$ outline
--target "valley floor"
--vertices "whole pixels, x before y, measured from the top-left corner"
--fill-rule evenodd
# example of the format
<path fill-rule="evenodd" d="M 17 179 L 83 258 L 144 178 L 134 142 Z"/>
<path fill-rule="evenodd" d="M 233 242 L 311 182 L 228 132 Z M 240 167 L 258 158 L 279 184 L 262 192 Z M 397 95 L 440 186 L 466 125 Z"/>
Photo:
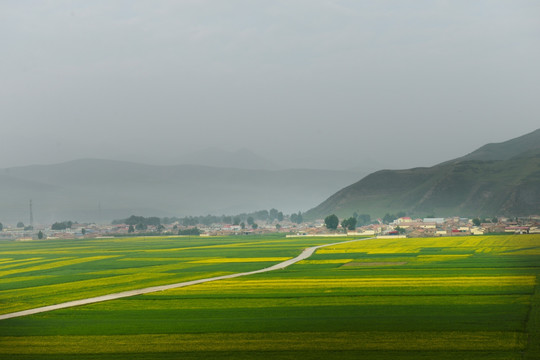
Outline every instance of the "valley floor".
<path fill-rule="evenodd" d="M 175 289 L 0 321 L 0 356 L 12 359 L 175 359 L 258 359 L 360 359 L 538 359 L 540 354 L 540 235 L 535 235 L 408 239 L 375 239 L 329 246 L 318 250 L 313 256 L 281 270 Z M 302 248 L 336 242 L 331 239 L 286 239 L 274 237 L 251 238 L 185 239 L 136 239 L 67 241 L 0 244 L 0 312 L 7 313 L 102 292 L 168 281 L 259 269 L 296 256 Z"/>

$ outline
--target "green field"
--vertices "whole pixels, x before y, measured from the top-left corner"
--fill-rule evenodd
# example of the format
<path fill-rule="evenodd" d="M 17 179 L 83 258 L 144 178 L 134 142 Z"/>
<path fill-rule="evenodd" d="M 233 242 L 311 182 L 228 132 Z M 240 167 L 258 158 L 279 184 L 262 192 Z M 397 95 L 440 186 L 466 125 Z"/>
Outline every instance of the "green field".
<path fill-rule="evenodd" d="M 117 300 L 0 321 L 0 358 L 13 359 L 197 359 L 268 359 L 540 359 L 540 293 L 538 289 L 540 270 L 540 235 L 364 240 L 320 249 L 310 258 L 283 270 L 170 290 Z M 187 238 L 149 238 L 13 242 L 0 242 L 0 314 L 126 290 L 259 269 L 296 256 L 305 247 L 346 240 L 342 238 L 287 238 L 269 236 L 263 237 Z"/>

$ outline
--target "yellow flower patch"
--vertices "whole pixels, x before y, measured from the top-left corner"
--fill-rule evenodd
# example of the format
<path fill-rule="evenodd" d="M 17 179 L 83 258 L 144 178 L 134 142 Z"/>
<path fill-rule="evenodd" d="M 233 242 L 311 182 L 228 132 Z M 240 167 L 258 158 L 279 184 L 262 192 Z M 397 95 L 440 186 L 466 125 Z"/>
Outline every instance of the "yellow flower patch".
<path fill-rule="evenodd" d="M 154 257 L 141 257 L 139 258 L 126 258 L 118 259 L 118 261 L 135 261 L 154 262 L 152 261 L 159 262 L 182 261 L 184 261 L 187 259 L 183 258 L 178 258 L 168 257 L 164 258 Z"/>
<path fill-rule="evenodd" d="M 453 251 L 477 253 L 504 253 L 508 251 L 516 250 L 517 245 L 525 249 L 536 248 L 540 249 L 540 236 L 530 235 L 521 235 L 517 243 L 515 234 L 506 236 L 478 236 L 456 237 L 426 238 L 377 239 L 366 240 L 330 246 L 326 248 L 318 249 L 317 254 L 361 253 L 374 254 L 390 254 L 407 253 L 412 254 L 433 248 L 438 249 L 442 248 L 446 251 Z M 532 254 L 538 254 L 540 250 L 537 251 L 533 249 Z"/>
<path fill-rule="evenodd" d="M 261 257 L 259 258 L 211 258 L 199 260 L 191 261 L 188 263 L 195 264 L 210 264 L 231 263 L 235 263 L 258 262 L 282 262 L 291 259 L 290 257 Z"/>
<path fill-rule="evenodd" d="M 24 259 L 11 261 L 4 263 L 1 264 L 0 269 L 1 270 L 15 267 L 28 265 L 51 261 L 53 261 L 49 259 L 39 258 L 31 258 L 27 259 Z M 65 259 L 69 259 L 67 258 L 62 258 Z"/>
<path fill-rule="evenodd" d="M 303 260 L 297 263 L 300 264 L 341 264 L 348 263 L 354 261 L 354 259 L 328 259 L 324 260 Z"/>
<path fill-rule="evenodd" d="M 10 270 L 0 271 L 0 277 L 20 273 L 24 273 L 33 271 L 46 270 L 71 265 L 77 264 L 99 260 L 116 257 L 117 256 L 94 256 L 96 257 L 72 258 L 66 258 L 69 260 L 65 260 L 50 262 L 45 264 L 33 266 L 17 269 Z"/>
<path fill-rule="evenodd" d="M 55 276 L 49 275 L 42 275 L 40 276 L 34 276 L 18 277 L 14 277 L 10 278 L 2 279 L 2 284 L 6 284 L 15 282 L 19 282 L 36 280 L 40 279 L 51 278 Z"/>
<path fill-rule="evenodd" d="M 214 291 L 267 291 L 289 289 L 293 290 L 310 289 L 324 290 L 336 288 L 374 288 L 397 287 L 401 288 L 424 287 L 492 287 L 535 286 L 536 276 L 524 275 L 522 276 L 487 276 L 465 277 L 384 277 L 362 278 L 315 278 L 293 279 L 262 279 L 254 280 L 249 278 L 225 280 L 206 283 L 186 288 L 167 290 L 168 294 L 176 294 L 181 292 Z"/>

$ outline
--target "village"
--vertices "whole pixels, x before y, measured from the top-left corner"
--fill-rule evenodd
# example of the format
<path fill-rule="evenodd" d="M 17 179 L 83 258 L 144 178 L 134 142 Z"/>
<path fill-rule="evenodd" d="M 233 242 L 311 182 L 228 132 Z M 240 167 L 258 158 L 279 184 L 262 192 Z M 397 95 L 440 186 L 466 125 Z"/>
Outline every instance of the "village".
<path fill-rule="evenodd" d="M 540 216 L 528 216 L 530 217 L 507 218 L 503 217 L 487 219 L 455 217 L 441 218 L 422 218 L 400 217 L 388 223 L 378 219 L 372 223 L 357 227 L 353 230 L 340 226 L 334 230 L 328 229 L 323 219 L 314 221 L 297 223 L 292 221 L 287 216 L 281 222 L 252 220 L 249 226 L 244 223 L 239 224 L 215 223 L 209 225 L 199 224 L 187 226 L 178 221 L 169 224 L 149 225 L 142 227 L 125 224 L 105 224 L 69 222 L 70 226 L 60 227 L 48 224 L 28 226 L 20 223 L 16 225 L 1 225 L 0 240 L 15 240 L 22 241 L 54 239 L 100 238 L 135 236 L 226 236 L 276 234 L 283 234 L 289 237 L 310 236 L 357 236 L 409 238 L 504 234 L 527 234 L 540 233 Z"/>

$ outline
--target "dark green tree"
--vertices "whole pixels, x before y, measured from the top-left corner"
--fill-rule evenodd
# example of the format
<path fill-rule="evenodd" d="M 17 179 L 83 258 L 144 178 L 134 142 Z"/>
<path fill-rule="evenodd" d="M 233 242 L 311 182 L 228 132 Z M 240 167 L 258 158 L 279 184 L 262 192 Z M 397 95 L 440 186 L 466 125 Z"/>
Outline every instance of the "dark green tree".
<path fill-rule="evenodd" d="M 382 220 L 383 220 L 384 223 L 388 224 L 392 222 L 397 219 L 396 215 L 392 214 L 386 213 Z"/>
<path fill-rule="evenodd" d="M 134 228 L 133 225 L 129 225 L 128 232 L 129 233 L 133 233 L 134 232 Z"/>
<path fill-rule="evenodd" d="M 299 211 L 298 213 L 294 213 L 290 215 L 290 218 L 291 222 L 298 224 L 301 224 L 303 221 L 303 217 L 301 212 Z"/>
<path fill-rule="evenodd" d="M 254 218 L 251 216 L 250 215 L 247 219 L 247 223 L 250 227 L 251 226 L 254 224 Z"/>
<path fill-rule="evenodd" d="M 16 226 L 18 228 L 24 228 L 24 223 L 22 222 L 18 222 Z"/>
<path fill-rule="evenodd" d="M 217 222 L 211 215 L 208 215 L 203 218 L 202 217 L 201 223 L 207 226 L 210 226 L 212 223 Z"/>
<path fill-rule="evenodd" d="M 197 227 L 188 229 L 180 230 L 179 229 L 178 235 L 191 235 L 198 236 L 202 233 L 201 232 Z"/>
<path fill-rule="evenodd" d="M 269 215 L 269 221 L 271 221 L 271 222 L 277 219 L 278 215 L 278 210 L 274 208 L 272 208 L 271 210 L 270 208 Z"/>
<path fill-rule="evenodd" d="M 334 214 L 330 215 L 328 215 L 324 220 L 326 227 L 331 230 L 336 230 L 339 224 L 339 220 L 337 216 Z"/>
<path fill-rule="evenodd" d="M 3 225 L 4 224 L 0 223 L 0 231 L 3 231 Z"/>
<path fill-rule="evenodd" d="M 43 235 L 44 236 L 42 231 L 41 230 L 39 231 L 37 237 L 38 235 L 38 239 L 41 239 L 39 240 L 43 239 Z"/>
<path fill-rule="evenodd" d="M 73 223 L 72 221 L 64 221 L 62 222 L 56 222 L 52 224 L 51 229 L 54 230 L 64 230 L 72 227 Z"/>
<path fill-rule="evenodd" d="M 134 226 L 140 223 L 144 223 L 145 219 L 145 217 L 133 215 L 123 221 L 127 225 L 134 225 Z"/>
<path fill-rule="evenodd" d="M 357 216 L 357 225 L 361 226 L 366 225 L 367 225 L 371 222 L 371 218 L 369 214 L 362 214 Z"/>
<path fill-rule="evenodd" d="M 290 221 L 294 223 L 297 223 L 297 215 L 296 213 L 292 213 L 290 216 Z"/>
<path fill-rule="evenodd" d="M 222 218 L 222 222 L 226 224 L 232 224 L 233 220 L 232 221 L 232 216 L 223 216 Z"/>
<path fill-rule="evenodd" d="M 404 234 L 406 231 L 406 229 L 399 226 L 398 225 L 395 229 L 395 230 L 399 232 L 397 233 L 401 235 Z"/>
<path fill-rule="evenodd" d="M 158 226 L 162 223 L 161 222 L 159 217 L 148 217 L 150 218 L 146 218 L 144 224 L 147 225 Z"/>
<path fill-rule="evenodd" d="M 344 219 L 341 223 L 342 227 L 346 230 L 351 230 L 351 231 L 356 229 L 357 221 L 355 217 L 351 217 L 347 219 Z"/>
<path fill-rule="evenodd" d="M 253 223 L 252 225 L 252 229 L 254 230 L 258 228 L 258 224 L 257 223 Z"/>
<path fill-rule="evenodd" d="M 473 225 L 478 226 L 482 225 L 481 224 L 481 220 L 479 218 L 475 218 L 472 220 L 473 224 Z"/>
<path fill-rule="evenodd" d="M 135 228 L 137 230 L 142 231 L 140 230 L 145 230 L 147 229 L 147 225 L 143 223 L 140 223 L 136 225 Z"/>
<path fill-rule="evenodd" d="M 82 228 L 81 231 L 82 235 L 85 235 L 86 233 L 86 229 Z"/>
<path fill-rule="evenodd" d="M 267 221 L 269 217 L 269 213 L 268 210 L 261 210 L 256 212 L 255 211 L 254 216 L 255 218 L 262 221 Z"/>

